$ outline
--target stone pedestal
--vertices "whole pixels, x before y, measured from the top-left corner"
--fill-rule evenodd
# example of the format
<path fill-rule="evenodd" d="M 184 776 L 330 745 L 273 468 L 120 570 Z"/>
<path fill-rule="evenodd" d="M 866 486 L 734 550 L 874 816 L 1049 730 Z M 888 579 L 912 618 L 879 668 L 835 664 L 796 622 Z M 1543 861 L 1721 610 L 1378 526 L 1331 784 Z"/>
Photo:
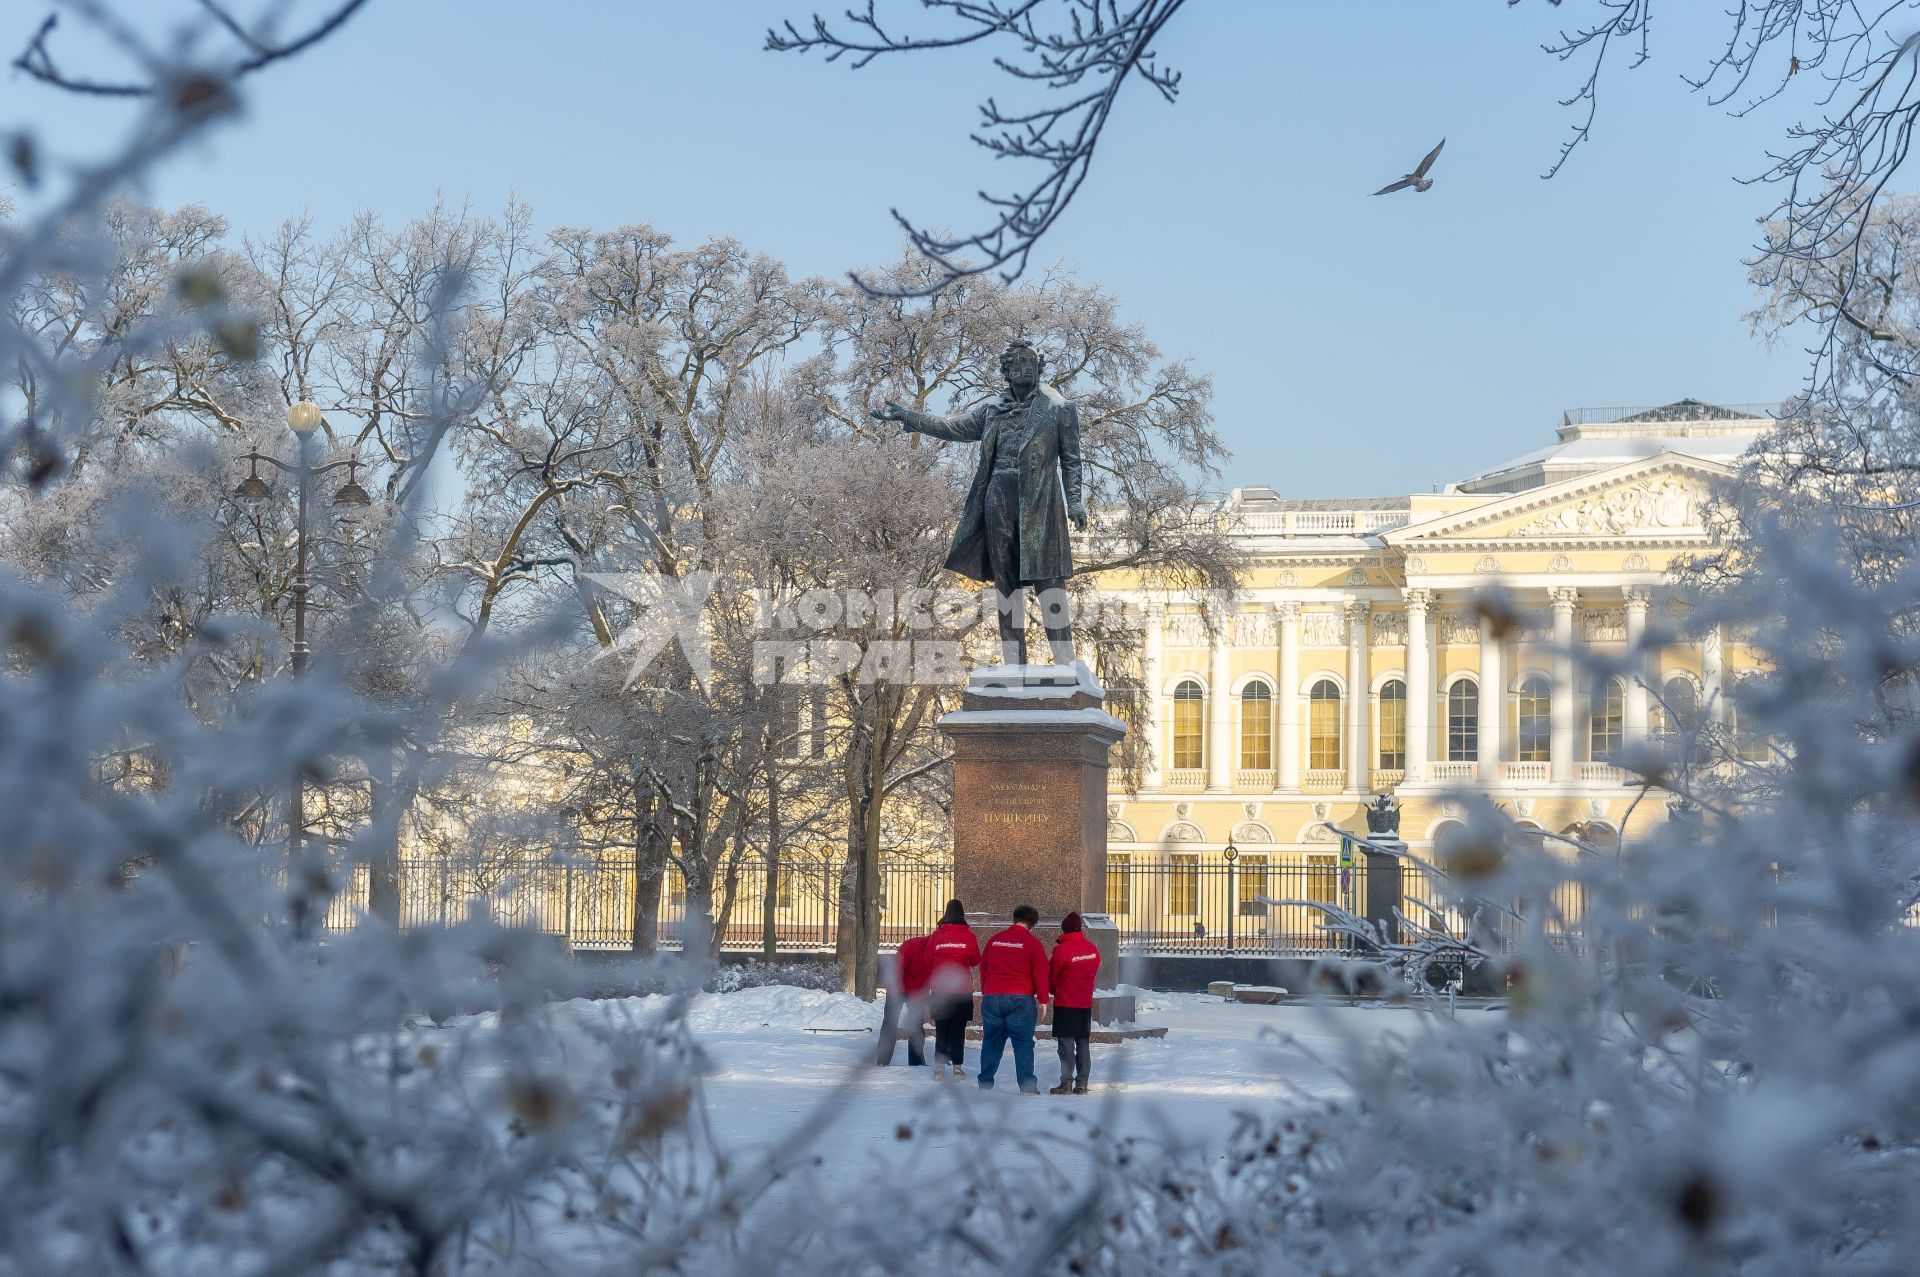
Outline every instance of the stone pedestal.
<path fill-rule="evenodd" d="M 1031 904 L 1042 916 L 1034 932 L 1051 947 L 1065 913 L 1080 912 L 1087 935 L 1102 955 L 1097 987 L 1111 990 L 1118 977 L 1118 932 L 1105 910 L 1108 751 L 1125 735 L 1125 724 L 1103 710 L 1104 692 L 1083 661 L 1069 666 L 992 666 L 974 670 L 964 691 L 961 709 L 943 717 L 939 725 L 951 741 L 954 758 L 953 816 L 955 889 L 981 942 L 1010 924 L 1014 907 Z M 1102 1024 L 1132 1020 L 1132 998 L 1097 994 L 1094 1018 Z"/>
<path fill-rule="evenodd" d="M 1398 916 L 1403 904 L 1402 874 L 1405 845 L 1396 835 L 1370 834 L 1368 840 L 1376 845 L 1392 848 L 1398 855 L 1362 847 L 1366 877 L 1366 894 L 1365 917 L 1377 927 L 1382 938 L 1389 943 L 1399 943 L 1402 938 Z"/>

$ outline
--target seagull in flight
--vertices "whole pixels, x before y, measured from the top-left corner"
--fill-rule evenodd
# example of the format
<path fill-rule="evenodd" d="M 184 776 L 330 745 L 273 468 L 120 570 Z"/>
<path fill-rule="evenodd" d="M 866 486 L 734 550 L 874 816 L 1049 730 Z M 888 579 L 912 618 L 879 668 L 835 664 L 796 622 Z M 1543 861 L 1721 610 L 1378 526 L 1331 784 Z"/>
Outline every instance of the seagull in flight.
<path fill-rule="evenodd" d="M 1417 191 L 1423 193 L 1430 189 L 1434 181 L 1426 176 L 1431 167 L 1445 145 L 1444 137 L 1421 161 L 1411 173 L 1373 193 L 1373 195 L 1383 195 L 1411 187 Z"/>

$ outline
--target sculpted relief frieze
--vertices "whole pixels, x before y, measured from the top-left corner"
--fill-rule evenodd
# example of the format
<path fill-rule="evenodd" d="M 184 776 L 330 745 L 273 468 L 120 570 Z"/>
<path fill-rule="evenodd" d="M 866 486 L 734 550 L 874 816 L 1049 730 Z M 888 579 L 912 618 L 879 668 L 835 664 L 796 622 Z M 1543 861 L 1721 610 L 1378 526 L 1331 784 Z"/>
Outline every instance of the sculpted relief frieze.
<path fill-rule="evenodd" d="M 1301 620 L 1303 645 L 1309 647 L 1335 647 L 1344 646 L 1346 642 L 1346 619 L 1343 613 L 1320 611 L 1303 613 Z"/>
<path fill-rule="evenodd" d="M 1407 637 L 1406 616 L 1404 612 L 1383 612 L 1372 615 L 1372 626 L 1371 647 L 1389 647 L 1405 645 Z"/>
<path fill-rule="evenodd" d="M 1203 618 L 1197 613 L 1176 613 L 1167 616 L 1164 625 L 1165 643 L 1173 647 L 1208 647 L 1208 638 Z"/>
<path fill-rule="evenodd" d="M 1456 610 L 1443 610 L 1439 616 L 1438 626 L 1439 642 L 1443 645 L 1476 645 L 1480 639 L 1480 628 L 1477 616 L 1472 613 Z"/>
<path fill-rule="evenodd" d="M 1524 537 L 1551 537 L 1571 535 L 1619 535 L 1635 533 L 1655 533 L 1699 527 L 1701 490 L 1669 474 L 1647 479 L 1633 486 L 1607 491 L 1544 515 L 1520 527 L 1513 535 Z"/>
<path fill-rule="evenodd" d="M 1619 642 L 1627 639 L 1625 607 L 1601 607 L 1587 609 L 1582 614 L 1585 641 L 1590 642 Z"/>
<path fill-rule="evenodd" d="M 1277 641 L 1276 616 L 1272 611 L 1237 614 L 1234 619 L 1234 642 L 1237 647 L 1271 647 Z"/>

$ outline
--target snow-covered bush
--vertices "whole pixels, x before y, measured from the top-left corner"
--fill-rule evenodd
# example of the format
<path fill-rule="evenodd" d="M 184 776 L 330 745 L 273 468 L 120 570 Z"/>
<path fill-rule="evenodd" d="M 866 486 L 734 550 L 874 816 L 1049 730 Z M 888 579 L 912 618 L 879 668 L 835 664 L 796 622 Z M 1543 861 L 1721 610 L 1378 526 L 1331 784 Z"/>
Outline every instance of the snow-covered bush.
<path fill-rule="evenodd" d="M 357 862 L 377 863 L 393 832 L 387 807 L 331 823 L 325 854 L 287 857 L 283 801 L 292 777 L 388 779 L 401 742 L 416 759 L 501 652 L 482 642 L 445 661 L 406 616 L 414 510 L 398 499 L 345 562 L 362 586 L 340 643 L 300 679 L 272 676 L 281 636 L 237 605 L 247 576 L 208 549 L 238 443 L 270 432 L 245 290 L 194 257 L 197 230 L 125 221 L 109 195 L 230 109 L 234 85 L 198 72 L 169 77 L 122 153 L 78 168 L 44 212 L 0 227 L 0 367 L 19 370 L 0 402 L 6 570 L 0 572 L 0 1274 L 710 1272 L 1217 1273 L 1897 1273 L 1920 1251 L 1920 938 L 1909 924 L 1920 879 L 1920 735 L 1913 718 L 1919 573 L 1905 556 L 1862 564 L 1805 518 L 1781 534 L 1755 509 L 1734 562 L 1683 623 L 1736 627 L 1768 668 L 1735 688 L 1741 735 L 1771 742 L 1761 753 L 1724 734 L 1631 761 L 1658 789 L 1685 795 L 1701 814 L 1612 849 L 1542 843 L 1482 806 L 1447 852 L 1449 904 L 1496 902 L 1509 1007 L 1408 1016 L 1397 1048 L 1357 1044 L 1338 1059 L 1349 1095 L 1250 1112 L 1228 1147 L 1106 1135 L 1091 1103 L 1080 1135 L 1032 1136 L 1014 1110 L 933 1110 L 902 1123 L 902 1147 L 949 1150 L 907 1187 L 897 1164 L 860 1178 L 806 1175 L 834 1155 L 832 1088 L 796 1133 L 746 1156 L 722 1156 L 702 1110 L 700 1048 L 684 1012 L 696 991 L 760 977 L 664 959 L 646 1010 L 557 1024 L 554 1001 L 585 991 L 582 974 L 545 943 L 485 921 L 402 932 L 372 921 L 319 943 L 311 923 Z M 478 388 L 436 380 L 458 318 L 453 263 L 395 357 L 418 365 L 415 473 Z M 244 408 L 221 438 L 165 438 L 128 406 L 193 383 Z M 116 244 L 150 247 L 139 300 L 98 288 Z M 1585 900 L 1577 919 L 1552 915 L 1571 884 Z M 259 525 L 260 571 L 286 528 Z"/>

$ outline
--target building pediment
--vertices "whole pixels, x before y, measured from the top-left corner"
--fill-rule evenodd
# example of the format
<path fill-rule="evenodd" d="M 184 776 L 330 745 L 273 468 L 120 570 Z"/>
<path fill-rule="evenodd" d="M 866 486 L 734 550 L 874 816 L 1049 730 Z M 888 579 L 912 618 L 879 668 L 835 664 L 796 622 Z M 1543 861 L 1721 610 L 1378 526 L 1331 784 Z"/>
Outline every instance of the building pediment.
<path fill-rule="evenodd" d="M 1447 543 L 1534 542 L 1619 543 L 1623 541 L 1699 540 L 1705 538 L 1704 511 L 1713 483 L 1731 477 L 1731 470 L 1714 463 L 1674 453 L 1663 454 L 1561 483 L 1504 496 L 1474 508 L 1384 534 L 1384 541 L 1409 551 L 1442 549 Z"/>

